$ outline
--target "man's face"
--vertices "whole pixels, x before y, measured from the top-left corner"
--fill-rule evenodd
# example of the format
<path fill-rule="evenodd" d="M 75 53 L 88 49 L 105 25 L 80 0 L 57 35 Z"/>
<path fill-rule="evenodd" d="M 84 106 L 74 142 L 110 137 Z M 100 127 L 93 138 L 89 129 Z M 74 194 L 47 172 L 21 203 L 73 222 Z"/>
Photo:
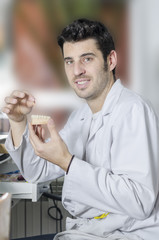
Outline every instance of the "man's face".
<path fill-rule="evenodd" d="M 87 39 L 89 40 L 84 40 L 77 42 L 68 42 L 64 43 L 63 49 L 65 66 L 65 71 L 70 85 L 74 90 L 78 96 L 87 100 L 88 101 L 94 99 L 96 99 L 102 94 L 106 91 L 106 87 L 109 79 L 110 79 L 110 73 L 108 65 L 108 70 L 105 69 L 105 65 L 102 53 L 97 47 L 96 41 L 93 39 Z"/>

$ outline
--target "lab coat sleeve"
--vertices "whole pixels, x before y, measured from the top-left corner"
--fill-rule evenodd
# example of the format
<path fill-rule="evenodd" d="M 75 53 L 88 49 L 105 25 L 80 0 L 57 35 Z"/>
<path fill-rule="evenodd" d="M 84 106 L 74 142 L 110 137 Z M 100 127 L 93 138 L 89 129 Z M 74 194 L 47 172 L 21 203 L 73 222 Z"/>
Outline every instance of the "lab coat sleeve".
<path fill-rule="evenodd" d="M 64 176 L 68 187 L 66 194 L 66 199 L 86 205 L 106 212 L 124 214 L 136 219 L 145 219 L 150 215 L 154 207 L 158 192 L 159 184 L 159 150 L 158 152 L 159 136 L 158 121 L 152 110 L 147 106 L 138 106 L 136 103 L 121 120 L 116 122 L 112 128 L 113 139 L 112 140 L 112 146 L 110 150 L 111 160 L 111 168 L 110 170 L 103 167 L 94 166 L 75 157 L 70 167 L 68 175 Z"/>
<path fill-rule="evenodd" d="M 28 126 L 27 126 L 24 133 L 22 137 L 22 140 L 20 145 L 18 148 L 14 148 L 10 131 L 9 134 L 5 144 L 7 150 L 19 169 L 21 173 L 27 181 L 32 182 L 43 182 L 55 179 L 64 175 L 64 171 L 59 167 L 55 165 L 36 155 L 32 146 L 29 140 L 29 137 Z"/>

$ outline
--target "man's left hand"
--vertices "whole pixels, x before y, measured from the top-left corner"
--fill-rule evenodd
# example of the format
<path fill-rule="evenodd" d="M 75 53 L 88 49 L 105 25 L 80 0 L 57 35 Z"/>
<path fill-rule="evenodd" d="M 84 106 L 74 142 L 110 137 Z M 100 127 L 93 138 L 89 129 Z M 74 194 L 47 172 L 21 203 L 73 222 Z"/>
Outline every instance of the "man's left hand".
<path fill-rule="evenodd" d="M 29 122 L 30 141 L 33 147 L 36 154 L 37 155 L 57 165 L 63 169 L 65 171 L 67 171 L 72 155 L 70 154 L 66 145 L 62 139 L 61 138 L 55 127 L 54 121 L 51 119 L 48 120 L 47 126 L 50 133 L 51 138 L 49 142 L 44 142 L 43 135 L 43 130 L 41 126 L 40 125 L 36 126 L 36 131 L 34 127 Z"/>

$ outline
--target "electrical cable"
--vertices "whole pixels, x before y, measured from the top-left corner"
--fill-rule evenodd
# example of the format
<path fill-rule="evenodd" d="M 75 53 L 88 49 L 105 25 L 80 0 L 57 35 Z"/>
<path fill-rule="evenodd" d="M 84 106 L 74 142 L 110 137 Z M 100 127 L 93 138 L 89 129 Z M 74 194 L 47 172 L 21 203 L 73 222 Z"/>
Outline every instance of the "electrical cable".
<path fill-rule="evenodd" d="M 60 209 L 57 205 L 55 201 L 56 200 L 53 200 L 54 206 L 49 207 L 48 210 L 48 214 L 50 217 L 51 218 L 57 222 L 59 221 L 60 225 L 60 231 L 62 231 L 62 221 L 63 217 L 62 213 Z M 52 215 L 51 211 L 52 209 L 56 209 L 56 210 L 59 215 L 59 217 L 56 216 L 56 217 Z M 57 231 L 59 230 L 57 229 L 56 229 Z"/>
<path fill-rule="evenodd" d="M 53 194 L 52 192 L 53 192 L 51 184 L 50 185 L 51 193 L 45 192 L 43 193 L 43 197 L 44 196 L 53 200 L 54 205 L 50 207 L 49 207 L 47 212 L 50 218 L 56 221 L 56 232 L 58 232 L 58 221 L 60 224 L 60 233 L 62 230 L 62 223 L 63 215 L 59 207 L 57 206 L 56 201 L 61 201 L 62 199 L 62 197 L 58 195 Z M 56 211 L 56 217 L 54 216 L 53 215 L 51 212 L 52 209 L 55 209 Z M 59 214 L 59 218 L 58 216 Z"/>

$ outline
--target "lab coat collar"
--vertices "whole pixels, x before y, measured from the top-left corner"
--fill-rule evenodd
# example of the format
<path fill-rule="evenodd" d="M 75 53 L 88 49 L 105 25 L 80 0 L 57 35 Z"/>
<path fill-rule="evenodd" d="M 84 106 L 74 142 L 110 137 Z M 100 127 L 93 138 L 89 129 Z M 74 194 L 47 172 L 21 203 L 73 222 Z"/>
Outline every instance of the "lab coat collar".
<path fill-rule="evenodd" d="M 103 116 L 111 113 L 113 110 L 119 98 L 124 87 L 123 86 L 121 83 L 120 79 L 117 79 L 113 85 L 112 86 L 106 98 L 102 108 L 101 111 L 101 115 Z M 86 104 L 85 109 L 85 111 L 84 111 L 82 116 L 80 120 L 82 121 L 87 119 L 88 117 L 88 119 L 92 118 L 92 114 L 91 110 L 88 105 L 89 104 Z"/>
<path fill-rule="evenodd" d="M 100 129 L 103 124 L 103 116 L 104 116 L 111 113 L 113 110 L 120 96 L 123 89 L 123 84 L 122 86 L 121 82 L 119 78 L 113 85 L 108 94 L 106 98 L 103 106 L 101 111 L 99 113 L 98 120 L 95 125 L 90 134 L 90 127 L 92 119 L 92 113 L 88 105 L 87 104 L 84 113 L 84 114 L 80 120 L 84 123 L 81 131 L 81 135 L 83 140 L 84 145 L 85 145 L 89 135 L 89 140 L 93 137 L 96 132 Z M 84 146 L 82 147 L 86 148 Z"/>
<path fill-rule="evenodd" d="M 106 98 L 103 106 L 101 112 L 103 116 L 111 113 L 113 110 L 116 104 L 117 103 L 123 89 L 124 88 L 122 84 L 121 83 L 120 79 L 117 79 L 113 85 L 112 86 Z"/>

